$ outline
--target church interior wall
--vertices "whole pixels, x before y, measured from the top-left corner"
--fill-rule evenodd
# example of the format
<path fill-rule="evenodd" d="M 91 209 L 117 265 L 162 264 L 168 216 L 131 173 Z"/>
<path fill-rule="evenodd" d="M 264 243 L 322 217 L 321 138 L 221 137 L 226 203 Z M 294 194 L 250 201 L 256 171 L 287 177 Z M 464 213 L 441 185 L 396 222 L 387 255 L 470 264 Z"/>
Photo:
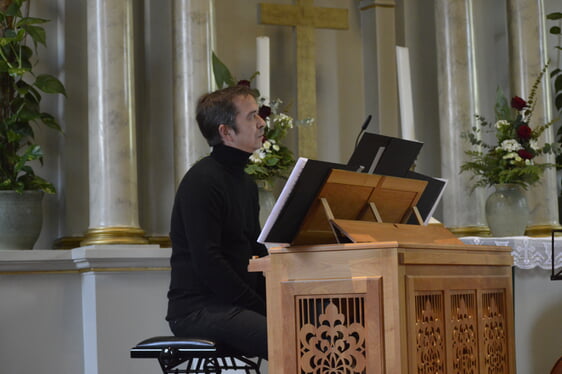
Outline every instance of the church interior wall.
<path fill-rule="evenodd" d="M 45 198 L 45 226 L 36 248 L 49 248 L 58 237 L 83 235 L 88 227 L 88 201 L 87 110 L 86 1 L 42 1 L 32 2 L 39 15 L 52 20 L 47 26 L 49 48 L 40 48 L 40 67 L 59 76 L 67 86 L 68 98 L 44 97 L 47 110 L 59 115 L 65 136 L 41 129 L 36 135 L 45 149 L 45 165 L 37 172 L 54 182 L 60 193 Z M 136 3 L 135 41 L 136 53 L 135 70 L 140 222 L 147 235 L 166 235 L 173 194 L 173 152 L 172 83 L 171 4 L 159 5 L 147 1 Z M 352 150 L 356 135 L 367 114 L 375 109 L 369 99 L 373 94 L 372 58 L 362 51 L 366 44 L 364 34 L 371 35 L 362 23 L 365 19 L 354 2 L 348 2 L 350 29 L 346 31 L 334 30 L 316 30 L 317 46 L 317 70 L 319 142 L 319 159 L 336 162 L 346 162 Z M 296 81 L 289 78 L 296 75 L 293 31 L 288 27 L 257 24 L 259 0 L 241 2 L 216 0 L 216 51 L 238 78 L 249 77 L 255 70 L 255 38 L 259 35 L 269 35 L 271 47 L 271 96 L 282 98 L 289 109 L 289 114 L 295 116 Z M 439 150 L 439 122 L 437 104 L 436 63 L 433 1 L 397 0 L 397 42 L 409 48 L 412 73 L 412 89 L 417 137 L 425 143 L 416 165 L 418 171 L 439 177 L 441 157 Z M 479 101 L 482 114 L 491 117 L 496 86 L 503 86 L 509 94 L 505 0 L 493 1 L 475 0 L 474 5 L 475 36 Z M 324 0 L 315 5 L 343 7 L 341 2 Z M 555 1 L 545 0 L 546 12 L 556 10 Z M 296 149 L 296 136 L 293 132 L 287 142 Z M 377 123 L 371 123 L 368 131 L 376 131 Z M 548 49 L 552 59 L 556 57 L 552 47 Z M 553 36 L 549 36 L 549 44 L 557 43 Z"/>

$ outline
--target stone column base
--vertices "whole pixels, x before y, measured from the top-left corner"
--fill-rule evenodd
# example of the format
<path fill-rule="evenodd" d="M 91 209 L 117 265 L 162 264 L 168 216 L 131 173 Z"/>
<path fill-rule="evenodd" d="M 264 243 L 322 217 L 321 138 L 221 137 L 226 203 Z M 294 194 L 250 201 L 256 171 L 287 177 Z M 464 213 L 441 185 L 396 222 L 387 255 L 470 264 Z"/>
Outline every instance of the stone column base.
<path fill-rule="evenodd" d="M 85 235 L 85 239 L 80 242 L 80 246 L 84 246 L 106 244 L 149 244 L 148 238 L 144 237 L 145 233 L 143 229 L 132 227 L 104 227 L 100 228 L 90 228 Z"/>

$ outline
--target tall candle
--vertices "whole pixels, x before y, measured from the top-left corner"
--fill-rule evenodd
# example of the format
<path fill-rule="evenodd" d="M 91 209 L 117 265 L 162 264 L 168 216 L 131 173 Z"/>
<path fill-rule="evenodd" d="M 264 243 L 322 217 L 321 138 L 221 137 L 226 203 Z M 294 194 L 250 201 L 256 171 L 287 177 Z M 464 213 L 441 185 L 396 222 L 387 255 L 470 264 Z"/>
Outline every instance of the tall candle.
<path fill-rule="evenodd" d="M 412 93 L 410 68 L 408 48 L 397 46 L 396 49 L 399 96 L 399 101 L 401 121 L 401 131 L 403 139 L 412 140 L 416 140 L 414 124 L 414 119 Z"/>
<path fill-rule="evenodd" d="M 269 37 L 265 36 L 260 36 L 256 38 L 257 54 L 257 64 L 256 69 L 259 73 L 256 79 L 256 86 L 259 91 L 262 98 L 265 98 L 267 104 L 269 103 L 270 97 L 270 56 Z"/>

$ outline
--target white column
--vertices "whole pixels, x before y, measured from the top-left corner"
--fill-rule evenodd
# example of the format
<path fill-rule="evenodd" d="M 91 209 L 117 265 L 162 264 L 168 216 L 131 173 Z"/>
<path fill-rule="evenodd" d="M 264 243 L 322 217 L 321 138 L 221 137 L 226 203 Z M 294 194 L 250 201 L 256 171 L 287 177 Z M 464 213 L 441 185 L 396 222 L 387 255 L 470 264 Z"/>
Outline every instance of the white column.
<path fill-rule="evenodd" d="M 463 235 L 479 234 L 487 231 L 484 213 L 484 191 L 476 190 L 471 195 L 469 181 L 470 175 L 466 173 L 459 175 L 460 167 L 464 161 L 467 144 L 459 137 L 462 132 L 470 129 L 475 123 L 474 115 L 479 112 L 477 97 L 472 5 L 472 0 L 451 1 L 447 0 L 437 0 L 435 9 L 436 27 L 436 39 L 438 62 L 439 113 L 442 161 L 442 177 L 449 180 L 448 185 L 443 197 L 443 208 L 444 224 L 454 232 Z"/>
<path fill-rule="evenodd" d="M 511 94 L 527 99 L 534 82 L 547 60 L 548 53 L 546 45 L 545 16 L 543 0 L 507 0 L 508 22 L 511 81 Z M 548 169 L 544 174 L 540 181 L 528 191 L 527 196 L 530 212 L 529 226 L 527 228 L 527 235 L 549 235 L 552 228 L 560 228 L 558 215 L 557 186 L 555 169 Z M 546 74 L 537 92 L 532 120 L 530 124 L 532 128 L 546 123 L 552 119 L 552 104 L 550 100 L 550 83 L 548 74 Z M 550 143 L 554 141 L 554 136 L 552 127 L 543 134 L 541 141 Z M 554 162 L 554 157 L 550 155 L 542 159 L 545 161 Z"/>
<path fill-rule="evenodd" d="M 215 86 L 212 71 L 212 52 L 214 43 L 213 0 L 174 0 L 173 11 L 173 46 L 174 54 L 173 58 L 174 92 L 174 171 L 176 186 L 178 185 L 187 170 L 198 160 L 209 152 L 209 147 L 200 132 L 195 117 L 195 111 L 197 100 L 202 94 L 212 91 Z"/>
<path fill-rule="evenodd" d="M 399 112 L 396 55 L 396 24 L 395 20 L 396 10 L 396 0 L 379 0 L 361 6 L 362 32 L 364 52 L 365 80 L 370 83 L 365 87 L 365 107 L 367 113 L 373 113 L 373 122 L 370 127 L 376 131 L 388 136 L 399 136 Z"/>
<path fill-rule="evenodd" d="M 89 121 L 89 230 L 81 245 L 102 244 L 142 244 L 147 242 L 138 222 L 137 161 L 135 124 L 133 40 L 133 0 L 112 1 L 108 0 L 89 0 L 87 4 L 88 63 Z"/>

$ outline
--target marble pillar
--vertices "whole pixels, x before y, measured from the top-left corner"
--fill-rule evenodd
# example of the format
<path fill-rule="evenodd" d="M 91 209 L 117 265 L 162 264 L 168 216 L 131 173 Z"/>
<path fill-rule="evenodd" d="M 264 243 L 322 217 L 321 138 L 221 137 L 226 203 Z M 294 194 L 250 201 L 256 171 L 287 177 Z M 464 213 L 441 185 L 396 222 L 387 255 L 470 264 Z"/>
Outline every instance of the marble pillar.
<path fill-rule="evenodd" d="M 89 229 L 80 245 L 107 244 L 145 244 L 144 231 L 139 227 L 138 210 L 136 136 L 135 127 L 135 95 L 133 49 L 133 0 L 112 1 L 108 0 L 91 0 L 87 2 L 88 72 L 89 170 Z"/>
<path fill-rule="evenodd" d="M 436 34 L 438 69 L 439 109 L 441 148 L 442 158 L 441 165 L 442 177 L 449 180 L 443 198 L 443 210 L 444 224 L 453 232 L 459 235 L 480 235 L 489 232 L 486 223 L 484 211 L 484 191 L 478 189 L 472 192 L 469 181 L 470 177 L 468 173 L 459 174 L 460 168 L 466 157 L 464 152 L 468 147 L 459 135 L 475 125 L 475 114 L 479 112 L 478 101 L 473 28 L 473 17 L 472 0 L 437 0 L 435 4 Z"/>
<path fill-rule="evenodd" d="M 547 61 L 548 55 L 546 40 L 545 15 L 543 0 L 507 0 L 510 66 L 511 95 L 528 99 L 533 83 Z M 540 181 L 527 192 L 527 196 L 530 212 L 529 224 L 526 233 L 531 236 L 548 236 L 553 228 L 561 228 L 559 224 L 556 174 L 554 169 L 548 169 L 544 174 Z M 546 73 L 536 93 L 535 108 L 530 124 L 533 128 L 546 123 L 553 119 L 553 113 L 549 77 Z M 554 133 L 552 127 L 545 132 L 540 140 L 549 143 L 554 142 Z M 543 162 L 554 162 L 554 156 L 550 155 L 542 158 Z"/>
<path fill-rule="evenodd" d="M 195 117 L 195 111 L 197 100 L 202 94 L 212 91 L 215 86 L 212 71 L 212 53 L 214 42 L 214 18 L 213 0 L 174 0 L 173 9 L 173 67 L 174 143 L 174 175 L 176 186 L 178 185 L 187 170 L 197 161 L 209 152 L 209 147 L 199 130 Z"/>

